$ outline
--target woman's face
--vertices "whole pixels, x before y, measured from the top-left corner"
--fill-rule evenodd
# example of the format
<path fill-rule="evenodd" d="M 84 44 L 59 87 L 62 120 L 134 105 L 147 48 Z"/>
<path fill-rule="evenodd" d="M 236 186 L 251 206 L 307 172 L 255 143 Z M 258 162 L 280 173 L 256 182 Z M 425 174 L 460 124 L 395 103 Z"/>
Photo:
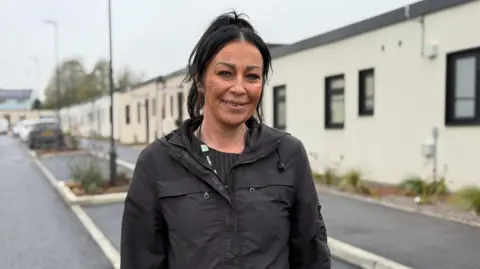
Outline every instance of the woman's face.
<path fill-rule="evenodd" d="M 263 59 L 259 50 L 253 45 L 247 42 L 241 41 L 235 41 L 227 45 L 217 53 L 208 66 L 203 79 L 203 88 L 205 96 L 205 103 L 204 110 L 205 114 L 209 114 L 221 124 L 233 127 L 244 123 L 254 114 L 262 92 L 262 85 Z"/>

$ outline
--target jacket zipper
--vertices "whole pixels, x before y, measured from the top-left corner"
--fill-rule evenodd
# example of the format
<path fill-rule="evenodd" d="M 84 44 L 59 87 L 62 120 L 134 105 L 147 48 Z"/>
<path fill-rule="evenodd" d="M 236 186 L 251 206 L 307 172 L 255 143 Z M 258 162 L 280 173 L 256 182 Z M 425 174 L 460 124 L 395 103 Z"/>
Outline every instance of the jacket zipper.
<path fill-rule="evenodd" d="M 211 166 L 206 165 L 200 161 L 195 158 L 195 156 L 189 152 L 188 148 L 181 144 L 171 140 L 168 142 L 172 143 L 172 144 L 182 148 L 186 151 L 186 154 L 190 155 L 189 157 L 193 158 L 196 162 L 209 171 L 215 176 L 215 180 L 220 189 L 224 188 L 224 184 L 221 181 L 218 175 L 216 174 Z"/>

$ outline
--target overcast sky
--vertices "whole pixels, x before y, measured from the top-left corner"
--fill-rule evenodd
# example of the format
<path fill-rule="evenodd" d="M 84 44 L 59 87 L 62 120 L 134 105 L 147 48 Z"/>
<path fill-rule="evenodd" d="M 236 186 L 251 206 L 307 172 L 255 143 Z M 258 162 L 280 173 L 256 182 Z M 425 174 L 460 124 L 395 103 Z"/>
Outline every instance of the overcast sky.
<path fill-rule="evenodd" d="M 233 9 L 247 14 L 252 22 L 266 42 L 279 43 L 291 43 L 415 2 L 411 0 L 245 0 L 237 1 L 223 0 L 112 0 L 113 26 L 113 47 L 114 69 L 128 66 L 136 71 L 144 73 L 147 78 L 169 73 L 185 66 L 188 55 L 202 32 L 213 18 L 223 12 Z M 108 58 L 108 0 L 0 0 L 0 88 L 32 88 L 43 91 L 54 68 L 54 32 L 52 27 L 42 22 L 45 18 L 58 22 L 60 59 L 76 57 L 82 60 L 86 68 L 90 69 L 96 60 L 102 57 Z M 32 57 L 38 59 L 40 68 L 38 73 Z"/>

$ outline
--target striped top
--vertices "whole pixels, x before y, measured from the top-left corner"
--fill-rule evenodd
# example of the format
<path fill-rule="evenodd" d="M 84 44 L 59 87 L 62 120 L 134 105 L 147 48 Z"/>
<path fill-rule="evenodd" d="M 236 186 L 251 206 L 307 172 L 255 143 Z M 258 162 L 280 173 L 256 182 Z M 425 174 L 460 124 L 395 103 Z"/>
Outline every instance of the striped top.
<path fill-rule="evenodd" d="M 218 151 L 205 145 L 198 137 L 194 136 L 193 142 L 193 146 L 197 149 L 200 156 L 204 158 L 208 157 L 207 161 L 212 167 L 216 172 L 223 184 L 227 186 L 227 182 L 228 174 L 230 170 L 234 165 L 238 159 L 240 154 L 233 153 L 229 153 Z"/>

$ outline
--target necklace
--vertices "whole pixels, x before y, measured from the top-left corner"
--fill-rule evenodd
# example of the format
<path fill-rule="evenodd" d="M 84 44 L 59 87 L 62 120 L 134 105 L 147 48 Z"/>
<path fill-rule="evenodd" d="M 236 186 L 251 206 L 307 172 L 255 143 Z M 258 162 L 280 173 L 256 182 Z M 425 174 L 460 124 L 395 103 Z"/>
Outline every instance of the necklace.
<path fill-rule="evenodd" d="M 202 125 L 201 123 L 197 130 L 195 136 L 196 134 L 197 138 L 203 143 L 201 143 L 202 151 L 208 151 L 208 146 L 203 141 L 201 137 L 201 129 Z M 246 127 L 244 138 L 244 144 L 246 144 L 248 140 L 248 133 L 249 129 L 246 125 L 245 127 Z M 206 146 L 206 150 L 205 148 Z"/>

